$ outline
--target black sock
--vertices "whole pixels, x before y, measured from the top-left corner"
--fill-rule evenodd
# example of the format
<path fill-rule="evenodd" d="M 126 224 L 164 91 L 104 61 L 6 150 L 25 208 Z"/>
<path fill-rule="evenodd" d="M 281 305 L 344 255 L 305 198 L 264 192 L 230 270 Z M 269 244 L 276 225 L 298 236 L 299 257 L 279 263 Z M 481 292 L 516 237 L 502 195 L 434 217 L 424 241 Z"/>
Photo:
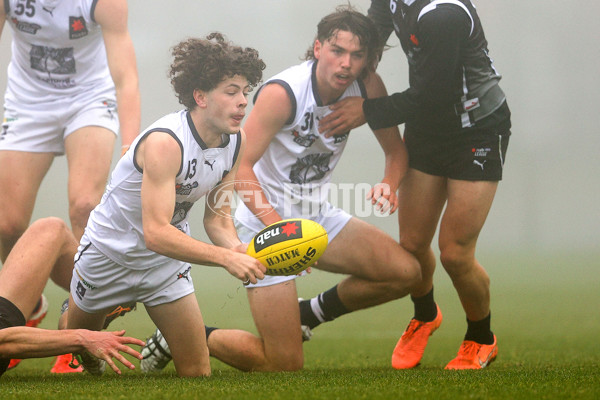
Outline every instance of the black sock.
<path fill-rule="evenodd" d="M 349 311 L 342 303 L 337 292 L 337 285 L 309 300 L 304 300 L 300 302 L 301 323 L 308 326 L 312 329 L 324 322 L 330 321 L 349 312 Z"/>
<path fill-rule="evenodd" d="M 208 338 L 211 333 L 220 328 L 215 327 L 211 327 L 205 326 L 206 339 L 208 342 Z"/>
<path fill-rule="evenodd" d="M 434 300 L 433 291 L 433 287 L 430 292 L 425 295 L 421 297 L 416 298 L 411 295 L 411 300 L 413 301 L 415 314 L 414 315 L 414 319 L 424 322 L 431 322 L 436 318 L 437 314 L 437 308 L 436 304 Z"/>
<path fill-rule="evenodd" d="M 484 344 L 489 345 L 493 344 L 494 340 L 494 335 L 490 328 L 491 318 L 491 311 L 487 317 L 481 320 L 477 321 L 470 321 L 467 317 L 467 322 L 468 326 L 466 334 L 464 340 L 468 340 L 476 342 L 480 344 Z"/>

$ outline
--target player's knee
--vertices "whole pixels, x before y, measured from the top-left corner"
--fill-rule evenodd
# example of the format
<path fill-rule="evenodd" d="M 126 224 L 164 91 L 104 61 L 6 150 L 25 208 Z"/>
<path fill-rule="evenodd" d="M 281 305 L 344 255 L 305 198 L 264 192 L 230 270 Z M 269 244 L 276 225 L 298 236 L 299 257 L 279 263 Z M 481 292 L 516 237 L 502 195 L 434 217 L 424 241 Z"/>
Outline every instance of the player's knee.
<path fill-rule="evenodd" d="M 62 219 L 55 217 L 48 217 L 37 220 L 33 223 L 29 229 L 29 232 L 31 232 L 32 236 L 37 237 L 44 235 L 47 239 L 49 241 L 53 240 L 58 241 L 63 241 L 66 235 L 70 235 L 70 231 L 66 223 Z"/>
<path fill-rule="evenodd" d="M 276 360 L 270 360 L 268 369 L 274 372 L 280 371 L 281 372 L 289 372 L 301 370 L 303 367 L 304 360 L 302 351 L 299 353 L 295 352 L 294 353 L 290 353 L 279 355 Z"/>
<path fill-rule="evenodd" d="M 471 251 L 469 251 L 462 246 L 458 245 L 452 245 L 450 246 L 446 246 L 441 249 L 440 260 L 444 268 L 450 276 L 459 276 L 468 273 L 473 266 L 474 262 L 474 257 Z"/>
<path fill-rule="evenodd" d="M 91 212 L 97 204 L 97 200 L 94 198 L 86 196 L 82 196 L 70 201 L 69 209 L 69 214 L 71 222 L 73 226 L 85 227 L 87 225 L 87 221 Z"/>
<path fill-rule="evenodd" d="M 427 241 L 419 240 L 416 238 L 412 238 L 401 234 L 400 239 L 400 243 L 401 247 L 413 255 L 418 258 L 427 254 L 430 249 L 430 243 Z"/>
<path fill-rule="evenodd" d="M 26 218 L 21 218 L 17 215 L 9 215 L 11 214 L 3 216 L 5 217 L 0 218 L 0 239 L 5 242 L 11 242 L 14 244 L 18 239 L 26 230 L 29 222 Z"/>

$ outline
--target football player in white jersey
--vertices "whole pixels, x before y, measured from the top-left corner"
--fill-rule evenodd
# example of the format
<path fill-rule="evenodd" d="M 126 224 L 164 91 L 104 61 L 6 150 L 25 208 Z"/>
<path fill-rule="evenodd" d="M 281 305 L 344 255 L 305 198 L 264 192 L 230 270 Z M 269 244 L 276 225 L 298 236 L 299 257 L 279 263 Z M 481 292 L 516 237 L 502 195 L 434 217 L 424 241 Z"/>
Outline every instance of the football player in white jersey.
<path fill-rule="evenodd" d="M 251 201 L 235 211 L 239 237 L 247 243 L 262 227 L 286 218 L 310 218 L 322 224 L 328 232 L 330 243 L 315 268 L 350 275 L 326 294 L 337 305 L 323 317 L 330 319 L 349 312 L 373 306 L 405 296 L 419 279 L 417 261 L 392 238 L 380 230 L 331 205 L 320 196 L 305 195 L 303 200 L 316 205 L 317 213 L 313 215 L 304 214 L 301 207 L 286 209 L 285 188 L 292 187 L 302 196 L 302 189 L 324 190 L 349 134 L 330 139 L 318 134 L 318 115 L 339 98 L 360 91 L 360 81 L 377 58 L 379 42 L 376 26 L 365 16 L 348 7 L 342 7 L 320 21 L 316 39 L 307 56 L 308 62 L 289 69 L 267 81 L 256 95 L 255 104 L 244 127 L 248 137 L 248 148 L 242 159 L 238 175 L 238 192 L 249 187 L 263 187 L 258 196 L 243 196 Z M 210 355 L 244 371 L 288 371 L 303 368 L 303 339 L 295 277 L 268 276 L 263 280 L 246 285 L 248 298 L 259 336 L 240 330 L 207 328 L 208 344 Z M 372 202 L 389 206 L 393 212 L 397 206 L 396 191 L 407 167 L 406 155 L 398 129 L 394 128 L 374 132 L 385 151 L 385 172 L 383 180 L 371 192 Z M 146 372 L 163 368 L 168 360 L 168 348 L 157 331 L 143 350 L 142 370 Z M 384 96 L 385 90 L 381 81 L 375 78 L 365 83 L 367 97 Z M 296 174 L 298 167 L 305 169 Z"/>
<path fill-rule="evenodd" d="M 135 366 L 118 352 L 123 352 L 141 359 L 140 353 L 125 345 L 130 344 L 141 346 L 145 343 L 138 339 L 123 336 L 126 331 L 110 332 L 95 332 L 87 330 L 48 330 L 22 326 L 25 322 L 25 316 L 31 313 L 50 277 L 56 282 L 71 274 L 73 263 L 72 259 L 77 247 L 77 241 L 64 222 L 58 218 L 50 217 L 38 220 L 29 227 L 17 243 L 0 271 L 0 376 L 6 371 L 11 357 L 26 358 L 46 357 L 76 351 L 87 350 L 106 361 L 116 373 L 121 373 L 112 358 L 116 359 L 132 370 Z"/>
<path fill-rule="evenodd" d="M 265 65 L 254 49 L 240 47 L 227 42 L 220 33 L 212 33 L 204 39 L 190 38 L 174 47 L 170 74 L 173 87 L 185 109 L 161 118 L 140 134 L 116 166 L 101 202 L 92 212 L 79 246 L 72 277 L 67 327 L 101 330 L 107 313 L 115 305 L 136 301 L 144 304 L 148 313 L 169 343 L 178 376 L 207 376 L 211 373 L 203 320 L 194 292 L 190 263 L 222 267 L 242 282 L 255 283 L 264 277 L 265 267 L 257 260 L 245 254 L 246 245 L 241 244 L 229 214 L 230 204 L 214 204 L 211 194 L 220 183 L 233 182 L 246 139 L 240 128 L 247 104 L 248 93 L 261 79 Z M 206 195 L 204 227 L 214 245 L 194 239 L 189 234 L 188 216 L 193 203 Z M 102 374 L 102 363 L 87 352 L 81 352 L 83 368 L 93 374 Z"/>
<path fill-rule="evenodd" d="M 2 129 L 0 133 L 0 246 L 0 258 L 4 261 L 13 245 L 29 224 L 39 187 L 55 156 L 66 154 L 69 168 L 68 186 L 69 214 L 74 235 L 79 239 L 83 233 L 90 211 L 99 203 L 109 172 L 116 135 L 120 132 L 124 150 L 139 133 L 140 117 L 140 100 L 136 62 L 133 44 L 127 28 L 128 9 L 126 1 L 118 0 L 29 1 L 7 0 L 0 3 L 0 33 L 5 23 L 10 27 L 12 35 L 12 57 L 9 65 Z"/>

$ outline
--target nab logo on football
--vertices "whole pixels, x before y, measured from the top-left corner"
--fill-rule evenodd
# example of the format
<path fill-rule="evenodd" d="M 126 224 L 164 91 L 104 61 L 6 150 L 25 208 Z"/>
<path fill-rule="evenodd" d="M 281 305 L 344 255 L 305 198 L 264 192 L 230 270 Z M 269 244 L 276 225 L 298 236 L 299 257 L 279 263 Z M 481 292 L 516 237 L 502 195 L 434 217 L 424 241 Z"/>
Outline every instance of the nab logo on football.
<path fill-rule="evenodd" d="M 307 219 L 288 219 L 269 225 L 255 235 L 248 245 L 247 254 L 259 260 L 266 268 L 266 275 L 293 275 L 301 272 L 315 263 L 324 252 L 328 243 L 328 236 L 326 230 L 317 222 Z"/>
<path fill-rule="evenodd" d="M 289 240 L 294 239 L 302 238 L 302 222 L 298 220 L 289 220 L 287 221 L 271 225 L 268 230 L 265 230 L 254 238 L 254 247 L 256 252 L 259 252 L 265 248 L 278 243 Z"/>

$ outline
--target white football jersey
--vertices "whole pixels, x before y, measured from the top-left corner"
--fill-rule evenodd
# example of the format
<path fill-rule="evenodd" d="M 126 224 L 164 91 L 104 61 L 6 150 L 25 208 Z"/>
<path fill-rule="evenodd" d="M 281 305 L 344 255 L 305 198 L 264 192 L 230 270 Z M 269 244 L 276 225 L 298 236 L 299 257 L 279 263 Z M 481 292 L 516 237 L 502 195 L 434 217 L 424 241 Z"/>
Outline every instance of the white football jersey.
<path fill-rule="evenodd" d="M 173 189 L 176 193 L 176 202 L 171 224 L 186 234 L 190 234 L 188 215 L 195 201 L 203 197 L 219 183 L 232 168 L 238 156 L 241 143 L 241 132 L 234 135 L 223 134 L 222 146 L 208 149 L 195 128 L 188 111 L 182 110 L 159 119 L 136 138 L 127 152 L 116 165 L 109 183 L 100 203 L 91 213 L 85 233 L 94 246 L 114 262 L 131 269 L 147 269 L 157 267 L 173 260 L 146 248 L 143 233 L 141 201 L 141 187 L 143 172 L 135 162 L 135 156 L 140 141 L 152 132 L 158 131 L 168 133 L 179 143 L 182 153 L 182 164 L 176 178 L 176 184 Z"/>
<path fill-rule="evenodd" d="M 318 213 L 323 203 L 328 201 L 328 184 L 334 169 L 345 147 L 350 132 L 328 138 L 318 132 L 319 120 L 331 111 L 329 107 L 323 105 L 319 95 L 316 90 L 315 61 L 311 60 L 287 69 L 266 81 L 262 87 L 269 84 L 278 84 L 284 87 L 289 94 L 292 104 L 292 116 L 280 132 L 275 135 L 263 155 L 253 169 L 270 203 L 283 218 L 303 217 L 308 218 Z M 236 219 L 255 230 L 262 230 L 263 224 L 255 218 L 250 210 L 242 203 L 236 210 Z M 367 97 L 362 81 L 356 80 L 349 86 L 338 100 L 350 96 Z M 260 90 L 255 97 L 260 96 Z"/>
<path fill-rule="evenodd" d="M 61 1 L 39 0 L 35 1 L 23 0 L 4 0 L 7 24 L 12 28 L 12 56 L 8 69 L 7 96 L 13 96 L 12 100 L 19 102 L 35 102 L 53 101 L 56 96 L 69 96 L 96 90 L 115 89 L 109 72 L 101 28 L 94 20 L 94 10 L 98 0 L 65 0 Z"/>

